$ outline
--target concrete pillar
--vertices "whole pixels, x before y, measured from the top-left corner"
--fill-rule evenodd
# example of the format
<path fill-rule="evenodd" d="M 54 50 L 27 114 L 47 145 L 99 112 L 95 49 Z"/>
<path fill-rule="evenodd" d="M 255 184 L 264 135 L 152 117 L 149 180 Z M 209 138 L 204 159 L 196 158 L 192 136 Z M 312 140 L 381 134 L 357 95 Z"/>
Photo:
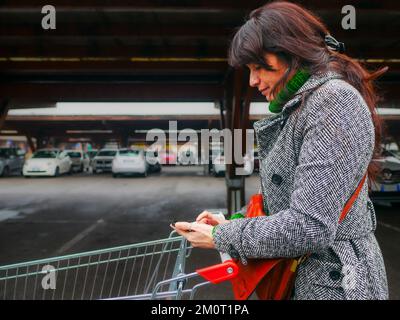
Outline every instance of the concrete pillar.
<path fill-rule="evenodd" d="M 225 124 L 231 131 L 233 139 L 234 135 L 234 129 L 242 129 L 242 155 L 245 155 L 246 145 L 246 130 L 249 126 L 249 108 L 253 92 L 252 88 L 249 88 L 247 80 L 248 76 L 241 67 L 240 69 L 235 69 L 225 83 L 225 93 L 224 106 L 226 111 L 225 118 Z M 242 208 L 245 204 L 245 177 L 236 175 L 236 168 L 243 167 L 243 164 L 239 165 L 234 161 L 235 145 L 233 142 L 231 148 L 232 159 L 232 163 L 227 165 L 225 177 L 227 189 L 227 203 L 228 215 L 230 215 Z"/>

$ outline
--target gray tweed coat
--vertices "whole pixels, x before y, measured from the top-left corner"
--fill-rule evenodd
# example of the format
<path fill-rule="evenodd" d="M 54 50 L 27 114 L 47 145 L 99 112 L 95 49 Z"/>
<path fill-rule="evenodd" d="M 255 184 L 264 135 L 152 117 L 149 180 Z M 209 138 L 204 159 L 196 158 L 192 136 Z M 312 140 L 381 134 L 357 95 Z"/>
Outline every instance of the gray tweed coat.
<path fill-rule="evenodd" d="M 217 228 L 214 237 L 216 248 L 239 258 L 244 263 L 250 258 L 296 257 L 308 253 L 313 254 L 299 267 L 294 290 L 294 299 L 388 299 L 388 291 L 385 267 L 380 248 L 374 235 L 376 220 L 374 208 L 368 196 L 367 178 L 357 199 L 342 222 L 338 223 L 340 213 L 361 180 L 371 160 L 374 144 L 374 127 L 369 109 L 358 91 L 332 71 L 323 74 L 313 75 L 284 106 L 282 112 L 256 122 L 254 126 L 259 147 L 261 184 L 265 210 L 269 212 L 270 216 L 247 219 L 238 219 Z"/>

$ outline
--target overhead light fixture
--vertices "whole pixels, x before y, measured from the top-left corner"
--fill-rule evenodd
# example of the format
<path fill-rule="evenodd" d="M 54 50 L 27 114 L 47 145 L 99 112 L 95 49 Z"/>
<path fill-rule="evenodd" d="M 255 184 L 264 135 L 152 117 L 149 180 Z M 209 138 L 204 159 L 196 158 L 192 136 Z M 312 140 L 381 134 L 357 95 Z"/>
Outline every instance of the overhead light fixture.
<path fill-rule="evenodd" d="M 1 130 L 1 133 L 4 134 L 18 134 L 18 131 L 16 130 Z"/>

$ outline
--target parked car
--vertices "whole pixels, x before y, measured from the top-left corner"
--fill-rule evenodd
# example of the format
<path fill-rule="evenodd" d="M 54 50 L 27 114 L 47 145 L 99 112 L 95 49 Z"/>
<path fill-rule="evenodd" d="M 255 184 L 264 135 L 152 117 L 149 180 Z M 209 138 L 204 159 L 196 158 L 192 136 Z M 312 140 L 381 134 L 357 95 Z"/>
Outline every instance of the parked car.
<path fill-rule="evenodd" d="M 144 151 L 140 149 L 123 148 L 118 150 L 112 162 L 112 169 L 113 177 L 116 177 L 120 175 L 127 174 L 140 174 L 143 176 L 147 176 L 148 170 L 148 163 L 147 163 Z"/>
<path fill-rule="evenodd" d="M 212 161 L 211 168 L 212 173 L 216 176 L 224 175 L 226 170 L 226 167 L 224 155 L 224 151 L 222 150 L 220 150 L 215 157 L 212 157 Z"/>
<path fill-rule="evenodd" d="M 151 172 L 160 172 L 162 167 L 160 162 L 161 162 L 157 151 L 145 151 L 146 160 L 148 164 L 148 171 Z"/>
<path fill-rule="evenodd" d="M 195 153 L 192 151 L 190 150 L 180 151 L 178 158 L 178 163 L 181 165 L 189 165 L 198 164 Z"/>
<path fill-rule="evenodd" d="M 0 176 L 8 176 L 15 173 L 21 174 L 24 163 L 24 153 L 21 149 L 12 147 L 2 147 L 0 150 Z"/>
<path fill-rule="evenodd" d="M 81 172 L 90 170 L 89 169 L 90 161 L 89 156 L 85 153 L 79 150 L 65 150 L 68 154 L 71 159 L 72 163 L 72 170 L 75 171 Z"/>
<path fill-rule="evenodd" d="M 224 175 L 226 170 L 226 166 L 224 154 L 224 150 L 219 150 L 216 156 L 214 156 L 212 162 L 211 166 L 211 170 L 214 175 L 215 176 L 219 176 Z M 244 164 L 243 162 L 243 171 L 244 175 L 250 175 L 253 173 L 254 169 L 254 157 L 252 157 L 247 154 L 243 157 Z"/>
<path fill-rule="evenodd" d="M 103 172 L 111 172 L 112 170 L 112 162 L 117 152 L 117 149 L 101 149 L 92 160 L 92 165 L 93 171 L 94 173 Z"/>
<path fill-rule="evenodd" d="M 380 165 L 380 172 L 376 178 L 376 182 L 383 184 L 396 184 L 400 183 L 400 156 L 395 153 L 395 152 L 384 149 L 382 151 L 382 159 L 374 159 L 373 161 Z"/>
<path fill-rule="evenodd" d="M 97 149 L 93 149 L 86 152 L 86 153 L 89 157 L 91 161 L 96 155 L 97 155 L 98 151 Z"/>
<path fill-rule="evenodd" d="M 53 148 L 55 149 L 41 149 L 35 152 L 30 159 L 26 161 L 23 167 L 23 174 L 25 177 L 36 176 L 58 176 L 65 173 L 70 173 L 72 166 L 72 162 L 70 158 L 66 152 L 59 149 Z"/>
<path fill-rule="evenodd" d="M 93 149 L 86 152 L 87 156 L 88 154 L 89 160 L 89 168 L 92 168 L 93 170 L 93 160 L 96 155 L 97 155 L 98 151 L 97 149 Z"/>
<path fill-rule="evenodd" d="M 159 157 L 162 165 L 176 165 L 177 163 L 177 158 L 176 154 L 171 151 L 163 151 L 159 153 Z"/>

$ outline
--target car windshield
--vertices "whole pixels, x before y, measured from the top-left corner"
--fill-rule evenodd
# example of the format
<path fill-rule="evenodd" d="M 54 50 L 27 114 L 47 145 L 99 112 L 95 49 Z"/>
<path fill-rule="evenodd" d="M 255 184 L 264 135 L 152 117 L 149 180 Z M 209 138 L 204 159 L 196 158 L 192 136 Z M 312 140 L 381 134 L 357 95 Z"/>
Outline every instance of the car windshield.
<path fill-rule="evenodd" d="M 7 149 L 0 149 L 0 157 L 7 157 L 8 155 L 9 154 Z"/>
<path fill-rule="evenodd" d="M 133 157 L 137 157 L 139 155 L 140 151 L 138 150 L 120 150 L 119 153 L 120 156 Z"/>
<path fill-rule="evenodd" d="M 112 150 L 103 150 L 105 151 L 101 151 L 96 155 L 99 156 L 114 156 L 116 155 L 116 151 Z"/>
<path fill-rule="evenodd" d="M 48 150 L 44 150 L 42 151 L 37 151 L 37 152 L 33 154 L 32 158 L 56 158 L 57 156 L 57 152 Z"/>
<path fill-rule="evenodd" d="M 68 155 L 72 158 L 79 158 L 81 157 L 81 153 L 77 152 L 68 152 Z"/>

